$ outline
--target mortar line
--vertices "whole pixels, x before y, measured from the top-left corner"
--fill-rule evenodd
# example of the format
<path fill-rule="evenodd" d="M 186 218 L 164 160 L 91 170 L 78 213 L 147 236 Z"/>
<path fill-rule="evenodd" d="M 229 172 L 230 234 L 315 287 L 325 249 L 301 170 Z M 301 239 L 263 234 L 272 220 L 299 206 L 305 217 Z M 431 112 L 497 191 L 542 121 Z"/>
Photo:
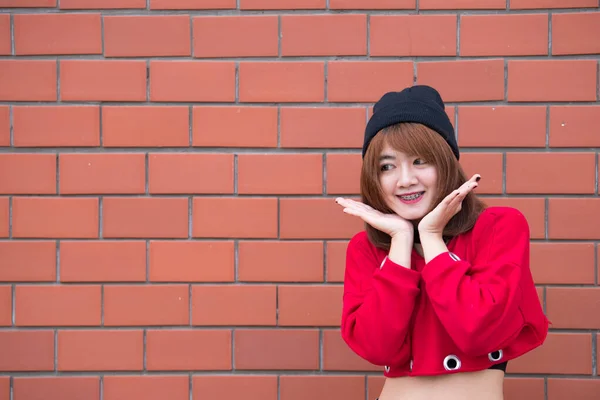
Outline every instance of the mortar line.
<path fill-rule="evenodd" d="M 16 55 L 15 41 L 14 24 L 15 26 L 14 19 L 14 14 L 11 13 L 10 16 L 10 22 L 9 20 L 10 26 L 11 46 L 11 55 L 14 56 Z"/>
<path fill-rule="evenodd" d="M 8 105 L 9 115 L 9 145 L 12 149 L 14 146 L 14 126 L 13 128 L 14 123 L 14 119 L 13 114 L 14 110 L 12 105 Z"/>
<path fill-rule="evenodd" d="M 144 191 L 147 196 L 149 193 L 149 152 L 145 152 L 144 155 L 144 172 L 145 186 Z"/>
<path fill-rule="evenodd" d="M 57 239 L 55 242 L 56 248 L 56 275 L 56 283 L 60 283 L 61 282 L 61 278 L 60 276 L 61 272 L 60 261 L 60 247 L 61 241 Z"/>

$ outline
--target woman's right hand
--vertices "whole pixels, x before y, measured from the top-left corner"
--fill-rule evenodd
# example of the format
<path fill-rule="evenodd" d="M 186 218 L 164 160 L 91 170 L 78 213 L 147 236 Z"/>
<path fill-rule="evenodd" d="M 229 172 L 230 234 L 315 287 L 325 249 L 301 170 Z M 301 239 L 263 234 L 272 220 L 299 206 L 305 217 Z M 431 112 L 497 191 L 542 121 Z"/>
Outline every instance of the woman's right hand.
<path fill-rule="evenodd" d="M 396 214 L 385 214 L 359 201 L 343 198 L 337 198 L 335 202 L 344 208 L 342 212 L 359 217 L 368 224 L 377 229 L 389 235 L 393 238 L 399 235 L 406 237 L 410 237 L 412 239 L 414 235 L 414 227 L 412 223 L 402 218 Z"/>

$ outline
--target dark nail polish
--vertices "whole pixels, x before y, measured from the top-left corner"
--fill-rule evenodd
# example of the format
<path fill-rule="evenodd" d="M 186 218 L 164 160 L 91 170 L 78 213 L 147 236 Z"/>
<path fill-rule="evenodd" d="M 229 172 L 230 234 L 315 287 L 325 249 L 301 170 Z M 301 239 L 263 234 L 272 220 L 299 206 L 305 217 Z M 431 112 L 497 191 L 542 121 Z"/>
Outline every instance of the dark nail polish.
<path fill-rule="evenodd" d="M 476 182 L 480 182 L 478 181 L 482 178 L 478 176 L 476 179 Z"/>

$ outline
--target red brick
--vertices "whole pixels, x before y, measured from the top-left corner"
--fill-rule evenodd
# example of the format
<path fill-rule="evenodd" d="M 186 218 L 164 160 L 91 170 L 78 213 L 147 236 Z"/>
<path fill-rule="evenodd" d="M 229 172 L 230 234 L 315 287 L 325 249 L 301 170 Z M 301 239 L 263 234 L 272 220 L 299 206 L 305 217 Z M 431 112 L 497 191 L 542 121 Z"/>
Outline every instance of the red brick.
<path fill-rule="evenodd" d="M 214 399 L 218 398 L 229 399 L 262 400 L 278 400 L 278 377 L 274 375 L 224 375 L 220 376 L 216 375 L 195 375 L 192 379 L 192 395 L 194 399 Z"/>
<path fill-rule="evenodd" d="M 440 10 L 471 9 L 500 9 L 504 10 L 506 7 L 506 0 L 420 0 L 419 7 L 420 10 Z"/>
<path fill-rule="evenodd" d="M 153 282 L 232 282 L 234 278 L 234 245 L 232 241 L 151 241 L 149 251 L 149 280 Z"/>
<path fill-rule="evenodd" d="M 103 400 L 115 400 L 141 398 L 148 400 L 160 400 L 164 399 L 179 400 L 189 400 L 189 385 L 190 376 L 177 376 L 158 375 L 146 376 L 105 376 L 103 379 Z"/>
<path fill-rule="evenodd" d="M 323 158 L 321 154 L 239 154 L 238 159 L 238 193 L 243 194 L 321 194 L 323 190 Z"/>
<path fill-rule="evenodd" d="M 592 400 L 596 399 L 600 390 L 600 380 L 596 379 L 552 378 L 548 378 L 548 400 L 561 400 L 570 398 L 580 400 Z"/>
<path fill-rule="evenodd" d="M 600 288 L 570 288 L 550 287 L 546 289 L 546 300 L 547 314 L 552 323 L 553 328 L 578 329 L 599 329 L 600 325 Z M 572 311 L 577 309 L 577 313 Z"/>
<path fill-rule="evenodd" d="M 549 231 L 549 238 L 556 239 L 592 239 L 596 240 L 600 235 L 600 226 L 595 218 L 591 218 L 591 216 L 600 215 L 600 199 L 594 198 L 551 198 L 549 201 L 548 219 Z"/>
<path fill-rule="evenodd" d="M 600 126 L 600 106 L 550 106 L 549 137 L 549 143 L 550 147 L 600 147 L 600 136 L 596 134 L 595 128 Z"/>
<path fill-rule="evenodd" d="M 266 10 L 270 9 L 283 10 L 320 9 L 326 9 L 326 0 L 289 0 L 282 2 L 279 0 L 240 0 L 240 10 Z"/>
<path fill-rule="evenodd" d="M 319 102 L 324 100 L 324 62 L 251 62 L 240 62 L 239 71 L 239 101 L 246 102 Z"/>
<path fill-rule="evenodd" d="M 53 241 L 4 241 L 0 243 L 0 281 L 10 282 L 45 281 L 56 281 L 56 243 Z"/>
<path fill-rule="evenodd" d="M 558 8 L 573 8 L 596 7 L 600 6 L 598 0 L 510 0 L 510 9 L 535 9 Z"/>
<path fill-rule="evenodd" d="M 101 286 L 36 286 L 20 285 L 15 288 L 15 325 L 20 326 L 89 326 L 100 325 L 101 319 Z"/>
<path fill-rule="evenodd" d="M 592 342 L 590 334 L 576 333 L 560 333 L 550 332 L 544 344 L 530 352 L 516 359 L 509 361 L 506 373 L 567 374 L 591 375 L 592 371 L 592 362 L 591 358 L 592 350 Z M 560 359 L 560 363 L 555 361 Z"/>
<path fill-rule="evenodd" d="M 117 330 L 104 329 L 100 330 L 58 330 L 58 371 L 141 371 L 143 367 L 143 355 L 144 347 L 142 330 Z"/>
<path fill-rule="evenodd" d="M 100 145 L 100 110 L 98 106 L 81 106 L 13 106 L 13 134 L 15 147 L 94 147 Z"/>
<path fill-rule="evenodd" d="M 509 60 L 508 65 L 508 101 L 596 101 L 597 60 Z M 564 85 L 564 81 L 570 84 Z"/>
<path fill-rule="evenodd" d="M 99 215 L 98 198 L 61 198 L 15 197 L 13 201 L 13 237 L 18 238 L 98 238 L 98 223 Z"/>
<path fill-rule="evenodd" d="M 504 100 L 504 60 L 490 60 L 446 61 L 420 62 L 417 66 L 417 83 L 433 86 L 439 91 L 444 101 L 449 102 Z"/>
<path fill-rule="evenodd" d="M 328 241 L 326 244 L 326 250 L 327 254 L 326 259 L 326 282 L 343 282 L 345 270 L 346 252 L 348 244 L 348 241 Z"/>
<path fill-rule="evenodd" d="M 334 239 L 332 238 L 345 239 L 351 237 L 358 232 L 365 228 L 361 219 L 344 213 L 341 207 L 335 203 L 334 199 L 322 199 L 318 198 L 306 199 L 280 199 L 280 234 L 281 238 L 290 239 L 312 239 L 316 238 L 325 239 Z M 322 223 L 327 220 L 327 224 Z"/>
<path fill-rule="evenodd" d="M 0 101 L 57 101 L 57 64 L 55 60 L 32 60 L 4 59 L 0 61 Z"/>
<path fill-rule="evenodd" d="M 371 375 L 366 377 L 367 385 L 367 400 L 378 400 L 379 396 L 382 391 L 386 378 L 383 376 L 375 376 Z M 383 369 L 381 367 L 380 371 Z"/>
<path fill-rule="evenodd" d="M 288 148 L 292 147 L 305 148 L 362 148 L 364 129 L 366 122 L 366 109 L 356 107 L 334 107 L 320 108 L 290 107 L 281 109 L 281 147 Z"/>
<path fill-rule="evenodd" d="M 382 95 L 394 87 L 398 89 L 413 85 L 413 63 L 409 61 L 328 61 L 328 91 L 327 100 L 333 102 L 374 102 L 380 99 Z"/>
<path fill-rule="evenodd" d="M 277 238 L 277 216 L 278 207 L 276 198 L 219 198 L 215 197 L 205 198 L 198 197 L 193 199 L 193 226 L 192 237 L 201 237 L 226 238 L 234 237 L 241 238 Z"/>
<path fill-rule="evenodd" d="M 21 14 L 14 15 L 14 31 L 15 55 L 57 55 L 80 54 L 102 54 L 102 43 L 101 16 L 97 13 L 89 14 Z"/>
<path fill-rule="evenodd" d="M 110 197 L 103 200 L 104 211 L 103 216 L 103 235 L 106 239 L 110 237 L 151 238 L 188 238 L 188 198 L 140 198 Z"/>
<path fill-rule="evenodd" d="M 252 15 L 248 16 L 201 16 L 193 18 L 194 57 L 210 58 L 215 57 L 246 57 L 253 56 L 257 57 L 278 55 L 278 17 L 274 15 Z"/>
<path fill-rule="evenodd" d="M 12 55 L 11 30 L 11 22 L 9 14 L 5 14 L 0 16 L 0 55 Z"/>
<path fill-rule="evenodd" d="M 60 60 L 61 101 L 130 101 L 134 102 L 146 100 L 146 61 L 96 60 Z"/>
<path fill-rule="evenodd" d="M 150 61 L 150 101 L 187 102 L 233 102 L 235 98 L 235 66 L 234 62 L 210 61 Z"/>
<path fill-rule="evenodd" d="M 54 371 L 54 332 L 50 330 L 39 330 L 31 331 L 16 330 L 6 331 L 0 331 L 0 359 L 0 371 L 5 371 L 13 373 L 19 371 L 32 371 L 30 372 L 50 371 Z"/>
<path fill-rule="evenodd" d="M 367 55 L 367 15 L 351 14 L 331 14 L 329 15 L 285 15 L 281 17 L 281 56 L 344 56 Z"/>
<path fill-rule="evenodd" d="M 60 282 L 129 282 L 134 281 L 141 282 L 146 280 L 146 244 L 142 241 L 116 241 L 105 240 L 101 241 L 61 241 L 60 246 Z"/>
<path fill-rule="evenodd" d="M 0 197 L 0 237 L 9 237 L 9 222 L 10 218 L 9 213 L 9 201 L 8 197 Z"/>
<path fill-rule="evenodd" d="M 337 328 L 336 330 L 323 330 L 323 370 L 328 371 L 380 371 L 382 367 L 371 364 L 360 357 L 353 352 L 344 341 L 341 336 L 340 332 Z"/>
<path fill-rule="evenodd" d="M 208 154 L 152 153 L 148 155 L 149 169 L 149 193 L 158 194 L 168 194 L 177 193 L 181 194 L 200 193 L 205 194 L 209 193 L 232 194 L 234 189 L 234 154 Z"/>
<path fill-rule="evenodd" d="M 211 326 L 226 325 L 241 325 L 245 326 L 260 325 L 275 325 L 277 313 L 277 288 L 273 285 L 250 286 L 230 285 L 204 285 L 192 287 L 192 325 L 207 325 Z"/>
<path fill-rule="evenodd" d="M 235 351 L 235 369 L 256 370 L 315 370 L 319 368 L 319 331 L 312 329 L 279 330 L 275 329 L 255 329 L 251 330 L 241 329 L 236 329 L 234 333 Z"/>
<path fill-rule="evenodd" d="M 545 384 L 543 378 L 533 378 L 511 377 L 507 377 L 503 382 L 504 395 L 506 399 L 514 399 L 525 398 L 529 400 L 545 400 Z"/>
<path fill-rule="evenodd" d="M 546 106 L 460 106 L 458 110 L 459 129 L 458 138 L 460 147 L 545 147 L 546 139 Z"/>
<path fill-rule="evenodd" d="M 12 287 L 8 285 L 0 285 L 0 326 L 12 326 Z"/>
<path fill-rule="evenodd" d="M 460 56 L 511 56 L 534 55 L 548 55 L 548 14 L 521 14 L 519 15 L 462 15 L 460 23 Z"/>
<path fill-rule="evenodd" d="M 336 398 L 348 400 L 363 400 L 365 391 L 365 377 L 356 375 L 358 376 L 280 376 L 280 396 L 281 400 L 298 400 L 306 398 L 317 400 L 327 400 L 332 398 Z"/>
<path fill-rule="evenodd" d="M 11 145 L 10 140 L 11 133 L 10 131 L 11 127 L 10 116 L 10 111 L 8 106 L 0 106 L 0 147 L 6 147 Z"/>
<path fill-rule="evenodd" d="M 193 107 L 193 133 L 192 146 L 221 147 L 277 147 L 278 112 L 276 107 L 225 107 L 211 106 L 203 107 Z"/>
<path fill-rule="evenodd" d="M 572 194 L 591 194 L 595 193 L 596 173 L 595 153 L 507 153 L 506 158 L 506 193 L 519 193 L 542 194 L 549 193 Z M 543 179 L 530 179 L 533 177 L 543 177 Z M 527 170 L 527 174 L 522 173 Z"/>
<path fill-rule="evenodd" d="M 230 370 L 232 366 L 231 330 L 148 330 L 147 337 L 147 370 L 151 371 L 156 370 L 179 370 L 188 372 L 190 370 Z"/>
<path fill-rule="evenodd" d="M 4 377 L 0 377 L 0 400 L 10 400 L 11 392 L 10 394 L 11 377 L 9 376 L 2 376 Z"/>
<path fill-rule="evenodd" d="M 302 286 L 280 286 L 278 289 L 278 322 L 280 326 L 339 326 L 342 309 L 342 304 L 343 290 L 342 286 L 310 286 L 304 285 Z"/>
<path fill-rule="evenodd" d="M 592 12 L 588 13 L 576 13 L 552 14 L 552 55 L 559 55 L 582 54 L 595 54 L 600 53 L 600 42 L 597 40 L 588 40 L 591 38 L 600 36 L 600 12 Z"/>
<path fill-rule="evenodd" d="M 239 281 L 258 282 L 323 282 L 323 246 L 321 242 L 296 241 L 239 241 L 239 253 L 238 276 Z"/>
<path fill-rule="evenodd" d="M 175 56 L 191 56 L 191 32 L 190 19 L 188 15 L 132 16 L 124 15 L 112 16 L 104 16 L 104 57 Z"/>
<path fill-rule="evenodd" d="M 96 153 L 68 154 L 61 153 L 59 157 L 60 185 L 60 194 L 133 194 L 145 192 L 145 155 L 141 153 L 119 154 Z"/>
<path fill-rule="evenodd" d="M 56 7 L 57 3 L 57 0 L 0 0 L 0 6 L 3 7 L 27 8 L 32 7 L 38 8 L 39 7 Z"/>
<path fill-rule="evenodd" d="M 189 291 L 187 285 L 128 285 L 110 286 L 106 285 L 104 289 L 104 326 L 173 325 L 189 325 Z"/>
<path fill-rule="evenodd" d="M 528 222 L 532 239 L 541 239 L 545 238 L 545 199 L 543 198 L 496 197 L 489 197 L 482 199 L 486 205 L 490 206 L 513 207 L 517 209 L 524 214 Z"/>
<path fill-rule="evenodd" d="M 330 0 L 329 7 L 331 9 L 339 9 L 343 10 L 350 9 L 381 9 L 385 10 L 390 9 L 416 9 L 416 0 Z"/>
<path fill-rule="evenodd" d="M 327 194 L 349 194 L 358 195 L 360 192 L 360 176 L 362 164 L 362 159 L 360 154 L 343 154 L 331 153 L 326 155 L 327 187 Z"/>
<path fill-rule="evenodd" d="M 549 243 L 535 242 L 531 244 L 531 269 L 533 276 L 535 282 L 539 284 L 594 284 L 595 280 L 595 262 L 594 260 L 595 252 L 593 243 Z"/>
<path fill-rule="evenodd" d="M 370 19 L 370 56 L 457 56 L 456 42 L 457 22 L 457 15 L 399 15 L 395 16 L 383 15 L 373 15 Z"/>
<path fill-rule="evenodd" d="M 146 8 L 146 0 L 60 0 L 60 9 L 142 9 Z"/>
<path fill-rule="evenodd" d="M 150 9 L 154 10 L 169 9 L 181 9 L 185 10 L 190 9 L 236 9 L 236 0 L 204 0 L 200 1 L 196 0 L 150 0 Z"/>
<path fill-rule="evenodd" d="M 14 377 L 14 400 L 37 400 L 50 399 L 73 400 L 78 400 L 83 398 L 91 400 L 100 400 L 100 381 L 99 377 L 84 377 L 72 376 L 68 377 L 56 376 L 48 376 L 44 377 Z"/>
<path fill-rule="evenodd" d="M 502 193 L 503 171 L 503 155 L 500 153 L 462 153 L 460 163 L 469 180 L 475 174 L 480 174 L 482 178 L 475 193 L 488 194 L 492 193 L 497 194 Z"/>
<path fill-rule="evenodd" d="M 0 194 L 56 194 L 56 154 L 14 153 L 12 154 L 0 154 Z"/>

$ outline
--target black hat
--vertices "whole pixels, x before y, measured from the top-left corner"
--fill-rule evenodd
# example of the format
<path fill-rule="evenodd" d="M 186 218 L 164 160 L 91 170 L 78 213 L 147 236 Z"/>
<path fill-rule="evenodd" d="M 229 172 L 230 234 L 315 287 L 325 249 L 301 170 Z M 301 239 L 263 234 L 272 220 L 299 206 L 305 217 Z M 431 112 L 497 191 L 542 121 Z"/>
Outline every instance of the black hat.
<path fill-rule="evenodd" d="M 432 129 L 441 135 L 449 145 L 458 160 L 460 155 L 456 140 L 453 126 L 445 111 L 445 105 L 438 91 L 429 86 L 423 85 L 416 85 L 405 89 L 399 92 L 387 92 L 374 106 L 373 114 L 367 124 L 365 134 L 362 155 L 364 157 L 369 144 L 373 137 L 382 129 L 401 122 L 409 122 L 420 123 Z"/>

